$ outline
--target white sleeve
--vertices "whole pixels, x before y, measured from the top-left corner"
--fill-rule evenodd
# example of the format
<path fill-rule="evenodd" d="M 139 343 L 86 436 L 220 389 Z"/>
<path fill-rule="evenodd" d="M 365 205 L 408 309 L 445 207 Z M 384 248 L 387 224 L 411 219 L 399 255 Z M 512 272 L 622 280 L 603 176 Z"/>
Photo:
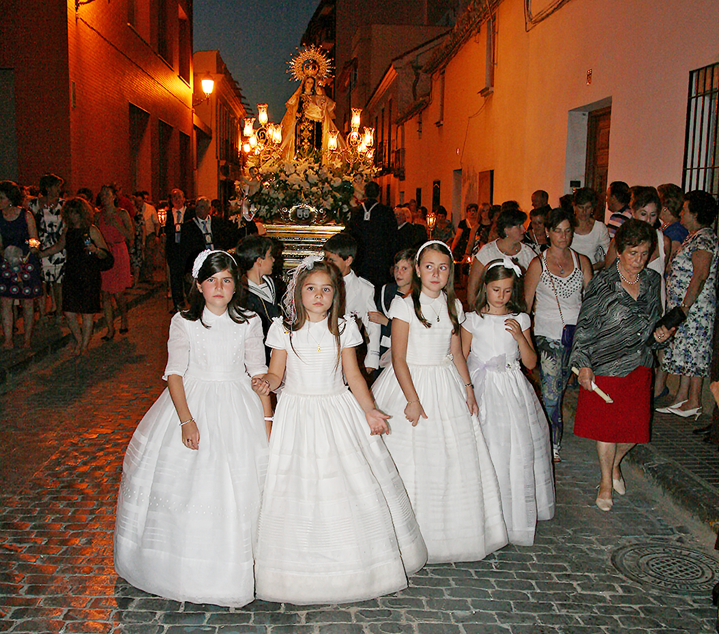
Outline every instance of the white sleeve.
<path fill-rule="evenodd" d="M 185 374 L 189 365 L 190 353 L 190 340 L 187 328 L 190 323 L 178 313 L 171 319 L 168 343 L 168 361 L 162 378 L 166 381 L 168 376 L 172 374 L 182 376 Z"/>
<path fill-rule="evenodd" d="M 608 228 L 605 224 L 598 221 L 594 221 L 599 225 L 599 234 L 600 234 L 598 242 L 600 247 L 602 247 L 604 254 L 606 255 L 611 241 Z"/>
<path fill-rule="evenodd" d="M 520 325 L 522 331 L 529 329 L 531 325 L 531 319 L 527 313 L 520 313 L 516 318 L 516 319 Z"/>
<path fill-rule="evenodd" d="M 267 373 L 268 369 L 265 360 L 265 350 L 263 342 L 263 334 L 261 320 L 257 315 L 251 317 L 246 325 L 245 344 L 245 364 L 248 374 L 252 377 L 261 374 Z"/>
<path fill-rule="evenodd" d="M 356 322 L 354 318 L 342 319 L 343 324 L 340 324 L 341 336 L 341 348 L 343 349 L 349 347 L 357 347 L 363 343 L 363 339 Z"/>
<path fill-rule="evenodd" d="M 463 324 L 466 319 L 466 318 L 462 305 L 461 301 L 459 299 L 455 299 L 455 303 L 457 314 L 458 320 L 460 325 Z"/>
<path fill-rule="evenodd" d="M 411 298 L 405 298 L 399 296 L 395 297 L 390 306 L 389 315 L 390 320 L 396 318 L 409 324 L 411 320 L 411 312 L 413 311 Z"/>
<path fill-rule="evenodd" d="M 490 249 L 492 244 L 491 242 L 484 245 L 478 252 L 475 257 L 482 265 L 486 266 L 493 259 Z"/>
<path fill-rule="evenodd" d="M 265 341 L 265 346 L 275 349 L 287 349 L 287 334 L 281 317 L 275 317 L 273 320 L 268 331 L 267 337 Z"/>
<path fill-rule="evenodd" d="M 379 357 L 381 334 L 381 325 L 370 321 L 368 314 L 371 311 L 377 311 L 373 296 L 374 292 L 374 287 L 367 288 L 366 309 L 362 316 L 369 338 L 367 354 L 365 358 L 365 366 L 368 368 L 377 369 L 379 366 Z"/>

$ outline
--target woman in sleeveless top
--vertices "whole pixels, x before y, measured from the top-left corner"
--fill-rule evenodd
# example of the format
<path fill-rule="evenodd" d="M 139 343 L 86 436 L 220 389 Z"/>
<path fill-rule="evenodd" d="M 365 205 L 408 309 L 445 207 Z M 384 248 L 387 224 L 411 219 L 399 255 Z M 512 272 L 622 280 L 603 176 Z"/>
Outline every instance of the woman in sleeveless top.
<path fill-rule="evenodd" d="M 13 303 L 16 299 L 22 302 L 24 321 L 24 347 L 30 347 L 34 318 L 34 299 L 42 295 L 40 272 L 40 261 L 38 257 L 39 240 L 34 219 L 31 213 L 22 208 L 23 194 L 17 185 L 11 181 L 0 181 L 0 292 L 5 349 L 13 349 Z"/>
<path fill-rule="evenodd" d="M 586 256 L 575 252 L 570 247 L 572 240 L 575 217 L 570 211 L 559 208 L 551 211 L 546 224 L 550 247 L 532 261 L 525 276 L 525 296 L 527 308 L 534 306 L 534 331 L 536 344 L 540 359 L 540 371 L 542 399 L 551 426 L 554 461 L 559 463 L 563 428 L 562 413 L 562 398 L 570 373 L 569 359 L 572 343 L 562 342 L 564 325 L 576 325 L 581 305 L 583 291 L 593 275 L 591 262 Z"/>

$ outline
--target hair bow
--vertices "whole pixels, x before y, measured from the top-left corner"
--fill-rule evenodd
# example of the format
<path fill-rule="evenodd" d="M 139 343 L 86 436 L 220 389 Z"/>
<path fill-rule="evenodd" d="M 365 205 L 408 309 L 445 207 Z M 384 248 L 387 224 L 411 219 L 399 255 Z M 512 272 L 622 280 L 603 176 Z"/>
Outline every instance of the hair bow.
<path fill-rule="evenodd" d="M 510 269 L 514 271 L 517 277 L 522 277 L 522 271 L 519 265 L 518 265 L 509 257 L 505 255 L 502 259 L 498 259 L 492 262 L 487 266 L 487 270 L 497 266 L 501 266 L 507 269 Z"/>
<path fill-rule="evenodd" d="M 229 256 L 228 252 L 221 250 L 204 250 L 197 256 L 193 264 L 192 273 L 193 278 L 197 279 L 199 275 L 200 270 L 208 256 L 214 253 L 224 253 Z"/>

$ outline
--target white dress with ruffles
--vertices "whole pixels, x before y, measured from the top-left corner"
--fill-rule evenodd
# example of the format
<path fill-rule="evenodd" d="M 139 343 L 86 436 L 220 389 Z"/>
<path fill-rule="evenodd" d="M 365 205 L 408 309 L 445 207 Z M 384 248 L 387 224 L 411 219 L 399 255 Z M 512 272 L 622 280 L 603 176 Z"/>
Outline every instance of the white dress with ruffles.
<path fill-rule="evenodd" d="M 384 370 L 372 387 L 378 408 L 392 416 L 389 420 L 391 432 L 385 441 L 403 480 L 428 549 L 430 563 L 476 561 L 507 544 L 507 534 L 502 514 L 498 480 L 477 417 L 470 414 L 466 401 L 466 390 L 450 354 L 452 327 L 444 293 L 435 299 L 420 293 L 422 313 L 432 326 L 427 329 L 417 318 L 411 297 L 394 299 L 390 309 L 390 317 L 409 323 L 407 362 L 412 380 L 427 418 L 421 418 L 414 428 L 403 414 L 407 403 L 391 364 Z M 461 323 L 464 318 L 461 305 L 457 300 L 457 310 Z"/>
<path fill-rule="evenodd" d="M 345 383 L 334 337 L 324 321 L 305 324 L 301 330 L 290 333 L 279 318 L 270 327 L 265 345 L 287 352 L 284 386 L 277 402 L 271 438 L 268 472 L 260 517 L 256 569 L 257 597 L 265 600 L 299 604 L 357 602 L 406 588 L 408 575 L 418 571 L 426 562 L 427 552 L 403 484 L 381 436 L 372 436 L 364 413 Z M 340 348 L 356 347 L 363 341 L 354 320 L 340 320 Z"/>
<path fill-rule="evenodd" d="M 482 317 L 473 312 L 467 314 L 463 327 L 473 335 L 467 362 L 480 412 L 479 416 L 482 428 L 499 481 L 504 516 L 510 543 L 518 545 L 533 545 L 537 520 L 549 520 L 554 516 L 555 502 L 552 461 L 548 422 L 534 390 L 521 370 L 519 345 L 506 329 L 505 321 L 510 318 L 517 319 L 523 332 L 530 327 L 530 317 L 524 313 L 516 315 L 496 315 L 486 314 Z"/>
<path fill-rule="evenodd" d="M 262 486 L 265 480 L 268 446 L 260 399 L 251 388 L 250 376 L 266 372 L 261 320 L 255 315 L 242 325 L 232 321 L 227 312 L 218 317 L 205 308 L 202 319 L 209 328 L 176 314 L 171 321 L 165 379 L 172 374 L 182 376 L 188 406 L 200 432 L 199 450 L 192 450 L 183 445 L 178 416 L 166 388 L 139 424 L 126 451 L 118 500 L 114 542 L 115 568 L 119 576 L 142 590 L 174 600 L 242 607 L 254 599 L 253 561 Z"/>

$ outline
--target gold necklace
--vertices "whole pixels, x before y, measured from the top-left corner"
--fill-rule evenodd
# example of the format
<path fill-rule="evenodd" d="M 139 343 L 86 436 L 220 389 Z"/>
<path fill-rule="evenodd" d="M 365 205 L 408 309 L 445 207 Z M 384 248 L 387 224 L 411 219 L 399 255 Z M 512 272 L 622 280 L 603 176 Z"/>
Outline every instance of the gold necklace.
<path fill-rule="evenodd" d="M 430 307 L 436 316 L 436 322 L 439 323 L 440 321 L 440 315 L 435 309 L 433 305 L 434 300 L 431 300 L 433 301 L 424 305 Z"/>
<path fill-rule="evenodd" d="M 320 323 L 318 322 L 307 322 L 309 323 L 308 328 L 308 334 L 317 346 L 317 352 L 321 352 L 321 345 L 322 341 L 324 338 L 325 333 L 323 330 L 322 336 L 321 336 L 319 341 L 314 337 L 311 331 L 311 324 L 314 323 Z"/>

